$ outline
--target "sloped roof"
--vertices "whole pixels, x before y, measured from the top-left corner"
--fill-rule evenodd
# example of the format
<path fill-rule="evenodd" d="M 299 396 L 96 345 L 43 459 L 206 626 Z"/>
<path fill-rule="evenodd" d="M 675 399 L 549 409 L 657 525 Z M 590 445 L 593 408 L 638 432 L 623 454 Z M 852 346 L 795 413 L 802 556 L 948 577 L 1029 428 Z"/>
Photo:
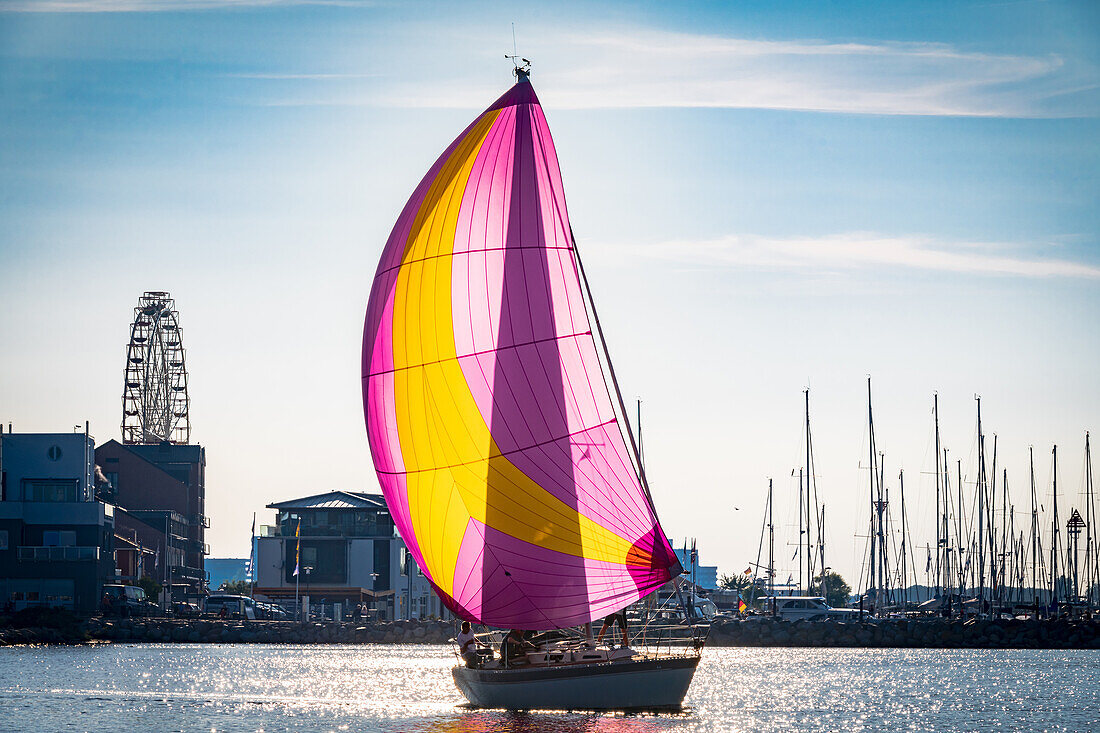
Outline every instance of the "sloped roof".
<path fill-rule="evenodd" d="M 385 509 L 386 505 L 383 497 L 379 494 L 373 494 L 337 490 L 326 493 L 276 503 L 268 504 L 267 508 L 282 510 L 321 509 Z"/>
<path fill-rule="evenodd" d="M 125 445 L 112 439 L 95 448 L 97 465 L 106 465 L 106 461 L 101 461 L 100 456 L 101 450 L 104 459 L 108 458 L 110 453 L 117 451 L 121 451 L 141 461 L 163 476 L 164 479 L 168 479 L 182 488 L 186 490 L 187 484 L 171 474 L 162 466 L 149 459 L 139 451 L 133 449 L 145 447 L 134 445 Z"/>

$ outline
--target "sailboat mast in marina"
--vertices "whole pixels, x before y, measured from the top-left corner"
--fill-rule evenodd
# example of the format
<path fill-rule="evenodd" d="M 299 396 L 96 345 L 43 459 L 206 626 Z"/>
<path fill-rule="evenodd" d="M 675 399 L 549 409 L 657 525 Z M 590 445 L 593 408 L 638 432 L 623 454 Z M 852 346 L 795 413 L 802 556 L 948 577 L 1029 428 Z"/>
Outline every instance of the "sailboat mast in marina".
<path fill-rule="evenodd" d="M 682 569 L 658 520 L 606 351 L 583 271 L 572 234 L 558 160 L 547 122 L 525 67 L 519 67 L 516 84 L 471 123 L 437 159 L 406 203 L 383 250 L 368 303 L 362 353 L 364 407 L 370 448 L 386 501 L 407 548 L 440 598 L 459 618 L 496 628 L 547 632 L 585 624 L 625 609 L 680 575 Z M 585 665 L 555 666 L 551 662 L 577 661 L 565 653 L 523 670 L 525 685 L 513 685 L 518 670 L 455 668 L 456 683 L 474 704 L 508 707 L 656 707 L 680 705 L 699 655 L 680 666 L 640 654 L 620 655 L 622 664 L 650 664 L 655 685 L 620 690 L 614 685 L 585 684 Z M 540 671 L 580 681 L 564 700 L 542 695 Z M 676 666 L 674 685 L 660 674 Z"/>

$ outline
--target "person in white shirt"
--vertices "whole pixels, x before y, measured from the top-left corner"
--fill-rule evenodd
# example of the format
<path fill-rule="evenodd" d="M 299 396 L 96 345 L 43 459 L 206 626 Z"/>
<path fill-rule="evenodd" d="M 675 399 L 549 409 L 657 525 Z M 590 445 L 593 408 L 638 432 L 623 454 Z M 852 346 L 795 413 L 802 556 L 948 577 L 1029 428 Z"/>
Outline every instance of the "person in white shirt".
<path fill-rule="evenodd" d="M 462 621 L 461 630 L 456 639 L 459 649 L 460 654 L 469 668 L 477 668 L 479 665 L 476 640 L 469 621 Z"/>

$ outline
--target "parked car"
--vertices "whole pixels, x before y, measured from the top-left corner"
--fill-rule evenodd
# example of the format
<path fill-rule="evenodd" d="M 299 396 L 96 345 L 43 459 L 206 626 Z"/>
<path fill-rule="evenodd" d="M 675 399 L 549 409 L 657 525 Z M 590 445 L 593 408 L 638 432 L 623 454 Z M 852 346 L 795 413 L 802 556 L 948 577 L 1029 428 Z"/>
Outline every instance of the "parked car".
<path fill-rule="evenodd" d="M 110 599 L 110 612 L 124 617 L 133 616 L 148 616 L 155 615 L 159 610 L 155 604 L 148 600 L 143 589 L 135 586 L 116 584 L 105 584 L 103 587 L 104 595 Z M 107 613 L 107 607 L 105 603 L 103 610 Z"/>
<path fill-rule="evenodd" d="M 202 609 L 196 604 L 188 602 L 177 602 L 172 605 L 172 612 L 175 617 L 180 618 L 193 618 L 202 615 Z"/>
<path fill-rule="evenodd" d="M 836 619 L 841 620 L 858 618 L 859 611 L 854 609 L 842 609 L 830 607 L 824 597 L 798 596 L 777 596 L 762 599 L 762 605 L 765 615 L 774 615 L 787 620 L 797 620 L 801 619 L 814 620 Z"/>
<path fill-rule="evenodd" d="M 206 615 L 222 616 L 224 611 L 224 616 L 230 618 L 256 619 L 258 617 L 256 603 L 251 597 L 236 595 L 220 594 L 207 597 L 205 601 L 205 611 Z"/>
<path fill-rule="evenodd" d="M 273 620 L 291 620 L 292 616 L 285 608 L 277 604 L 270 604 L 270 618 Z"/>
<path fill-rule="evenodd" d="M 284 609 L 276 604 L 256 601 L 256 617 L 267 620 L 286 620 L 290 618 L 289 613 Z"/>

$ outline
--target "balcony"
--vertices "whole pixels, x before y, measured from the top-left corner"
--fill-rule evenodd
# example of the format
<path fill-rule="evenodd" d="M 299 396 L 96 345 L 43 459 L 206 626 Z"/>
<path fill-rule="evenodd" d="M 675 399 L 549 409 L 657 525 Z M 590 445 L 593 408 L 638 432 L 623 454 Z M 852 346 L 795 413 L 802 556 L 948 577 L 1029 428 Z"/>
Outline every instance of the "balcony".
<path fill-rule="evenodd" d="M 38 562 L 63 562 L 86 561 L 98 561 L 100 557 L 100 548 L 96 546 L 19 546 L 17 552 L 17 561 Z"/>
<path fill-rule="evenodd" d="M 200 583 L 206 580 L 206 575 L 204 571 L 200 569 L 186 566 L 174 565 L 171 569 L 171 577 L 174 582 L 185 582 Z"/>
<path fill-rule="evenodd" d="M 199 540 L 187 539 L 181 546 L 186 552 L 193 553 L 200 553 L 204 555 L 210 555 L 209 544 L 198 541 Z"/>
<path fill-rule="evenodd" d="M 302 525 L 300 531 L 302 537 L 390 538 L 397 535 L 393 522 L 356 522 L 347 524 Z M 289 521 L 279 526 L 275 531 L 276 536 L 294 537 L 297 527 L 295 523 Z"/>

